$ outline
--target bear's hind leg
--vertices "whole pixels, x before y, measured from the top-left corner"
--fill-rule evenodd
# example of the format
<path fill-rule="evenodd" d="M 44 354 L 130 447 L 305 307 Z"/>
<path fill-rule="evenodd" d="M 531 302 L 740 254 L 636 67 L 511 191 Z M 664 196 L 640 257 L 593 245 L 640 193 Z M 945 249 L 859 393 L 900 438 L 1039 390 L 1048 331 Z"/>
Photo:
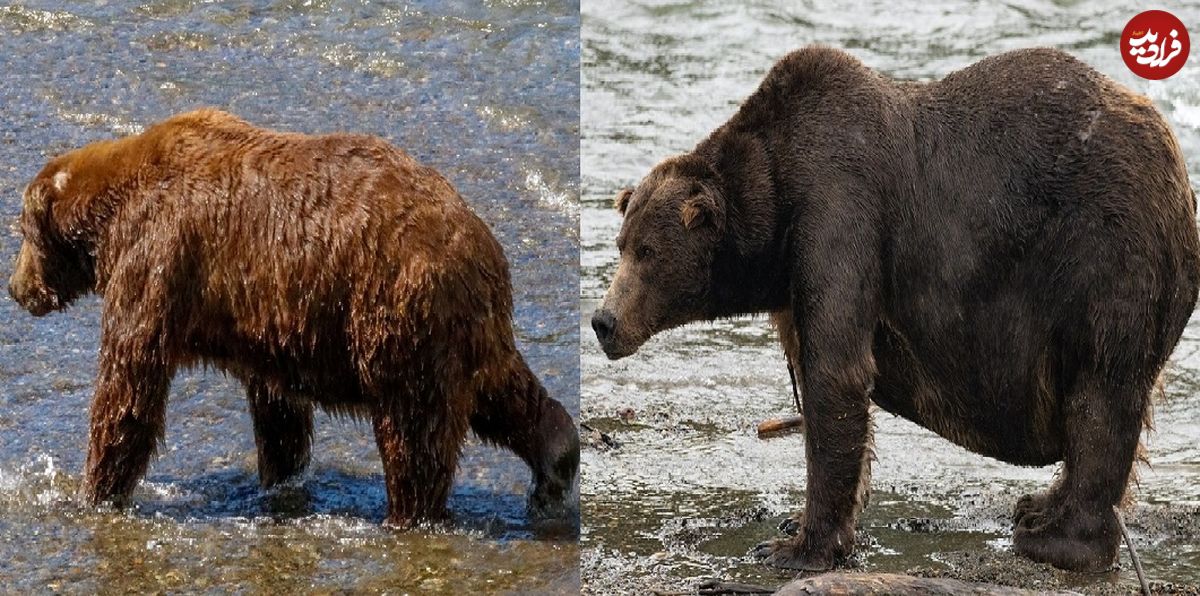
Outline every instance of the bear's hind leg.
<path fill-rule="evenodd" d="M 311 403 L 290 399 L 274 394 L 264 383 L 249 380 L 246 385 L 249 408 L 251 414 L 257 450 L 257 464 L 261 486 L 269 488 L 303 471 L 310 461 L 311 443 L 313 428 L 313 408 Z"/>
<path fill-rule="evenodd" d="M 476 397 L 475 411 L 471 418 L 472 430 L 483 440 L 509 449 L 524 460 L 532 471 L 534 487 L 529 496 L 529 510 L 535 516 L 552 516 L 564 506 L 579 469 L 579 438 L 573 419 L 559 402 L 551 398 L 519 353 L 514 352 L 506 371 L 496 382 L 488 384 Z"/>
<path fill-rule="evenodd" d="M 1051 490 L 1040 495 L 1024 498 L 1018 503 L 1013 537 L 1014 549 L 1031 559 L 1073 571 L 1101 571 L 1110 568 L 1116 557 L 1120 536 L 1114 506 L 1119 504 L 1124 494 L 1135 456 L 1151 387 L 1149 383 L 1112 387 L 1101 387 L 1101 378 L 1112 379 L 1113 375 L 1097 375 L 1092 382 L 1080 384 L 1084 388 L 1067 400 L 1065 418 L 1067 445 L 1062 475 Z"/>
<path fill-rule="evenodd" d="M 373 427 L 384 470 L 387 492 L 388 510 L 385 525 L 408 529 L 423 520 L 443 519 L 447 516 L 446 504 L 452 485 L 462 444 L 468 425 L 466 412 L 461 412 L 453 404 L 467 401 L 459 397 L 438 394 L 429 399 L 415 399 L 383 400 L 373 413 Z"/>

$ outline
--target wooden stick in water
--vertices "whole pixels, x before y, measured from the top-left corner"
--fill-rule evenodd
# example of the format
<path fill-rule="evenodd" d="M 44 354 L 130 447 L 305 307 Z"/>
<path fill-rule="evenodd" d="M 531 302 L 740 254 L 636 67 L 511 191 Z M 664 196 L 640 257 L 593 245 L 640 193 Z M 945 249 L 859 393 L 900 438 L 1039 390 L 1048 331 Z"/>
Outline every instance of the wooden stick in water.
<path fill-rule="evenodd" d="M 757 427 L 757 433 L 760 438 L 767 438 L 786 434 L 803 432 L 804 428 L 804 419 L 802 415 L 795 415 L 779 418 L 771 418 L 760 423 Z"/>
<path fill-rule="evenodd" d="M 1123 536 L 1133 562 L 1143 596 L 1149 596 L 1151 594 L 1147 580 L 1145 578 L 1141 563 L 1127 529 L 1121 511 L 1114 504 L 1113 509 L 1116 515 L 1120 530 Z"/>

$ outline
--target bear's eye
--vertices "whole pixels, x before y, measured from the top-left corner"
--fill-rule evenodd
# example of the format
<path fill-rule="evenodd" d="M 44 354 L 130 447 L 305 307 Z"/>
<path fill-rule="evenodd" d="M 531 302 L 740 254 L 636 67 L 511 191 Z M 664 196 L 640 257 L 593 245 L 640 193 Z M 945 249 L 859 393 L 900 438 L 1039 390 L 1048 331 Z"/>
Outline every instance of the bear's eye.
<path fill-rule="evenodd" d="M 637 249 L 636 254 L 636 258 L 639 260 L 646 260 L 652 257 L 654 253 L 651 247 L 647 245 L 642 245 Z"/>

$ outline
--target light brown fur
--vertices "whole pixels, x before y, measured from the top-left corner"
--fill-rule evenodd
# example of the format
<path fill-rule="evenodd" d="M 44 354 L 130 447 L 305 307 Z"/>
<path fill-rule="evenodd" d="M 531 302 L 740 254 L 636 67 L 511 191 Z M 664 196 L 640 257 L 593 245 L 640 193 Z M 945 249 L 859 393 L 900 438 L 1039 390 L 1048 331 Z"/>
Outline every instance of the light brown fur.
<path fill-rule="evenodd" d="M 572 421 L 560 404 L 550 398 L 514 347 L 508 267 L 501 248 L 488 229 L 444 178 L 379 138 L 347 134 L 312 136 L 263 130 L 218 110 L 202 110 L 173 117 L 135 136 L 92 144 L 53 159 L 28 187 L 21 226 L 25 239 L 9 289 L 14 298 L 37 316 L 62 307 L 89 290 L 104 296 L 101 350 L 87 469 L 87 490 L 90 501 L 125 500 L 144 471 L 162 431 L 167 388 L 176 368 L 204 363 L 229 372 L 247 385 L 256 434 L 261 480 L 269 485 L 294 474 L 307 464 L 314 404 L 330 412 L 371 417 L 386 473 L 389 523 L 402 526 L 443 515 L 462 440 L 469 426 L 484 439 L 511 448 L 531 466 L 537 486 L 532 503 L 542 508 L 565 498 L 578 466 L 578 442 Z"/>

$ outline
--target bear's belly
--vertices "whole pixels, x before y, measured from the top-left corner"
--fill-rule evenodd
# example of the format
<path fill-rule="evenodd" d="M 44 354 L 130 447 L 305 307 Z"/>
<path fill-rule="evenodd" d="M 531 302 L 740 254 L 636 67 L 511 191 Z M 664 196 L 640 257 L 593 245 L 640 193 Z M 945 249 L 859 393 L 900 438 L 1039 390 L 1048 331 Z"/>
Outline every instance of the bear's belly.
<path fill-rule="evenodd" d="M 1009 463 L 1040 466 L 1052 464 L 1062 459 L 1064 439 L 1059 400 L 1036 366 L 1031 368 L 1033 374 L 1009 373 L 1002 384 L 985 382 L 999 378 L 995 375 L 979 375 L 970 370 L 960 370 L 953 374 L 926 365 L 915 354 L 911 346 L 901 335 L 881 324 L 875 339 L 875 356 L 879 374 L 870 397 L 883 410 L 909 420 L 971 451 Z M 969 362 L 961 359 L 952 364 L 967 369 L 973 368 Z"/>
<path fill-rule="evenodd" d="M 911 402 L 905 403 L 894 395 L 884 397 L 873 394 L 872 399 L 881 409 L 909 420 L 972 452 L 1017 465 L 1038 466 L 1050 465 L 1063 459 L 1063 433 L 1054 431 L 1044 432 L 1029 421 L 1022 417 L 1004 418 L 999 409 L 989 412 L 976 409 L 976 416 L 965 416 L 951 412 L 947 406 L 952 400 L 941 398 L 940 409 L 930 412 L 918 412 Z"/>
<path fill-rule="evenodd" d="M 344 410 L 366 405 L 362 391 L 352 382 L 345 381 L 354 377 L 340 377 L 341 383 L 331 383 L 331 379 L 338 378 L 333 375 L 307 372 L 283 371 L 270 370 L 260 374 L 277 389 L 280 394 L 290 399 L 307 400 L 327 410 Z"/>
<path fill-rule="evenodd" d="M 253 344 L 243 343 L 233 350 L 208 350 L 199 357 L 205 363 L 225 371 L 245 383 L 257 382 L 266 384 L 273 394 L 289 399 L 310 401 L 326 410 L 349 412 L 368 405 L 357 382 L 358 376 L 344 350 L 328 349 L 299 352 L 293 350 L 257 349 Z"/>

